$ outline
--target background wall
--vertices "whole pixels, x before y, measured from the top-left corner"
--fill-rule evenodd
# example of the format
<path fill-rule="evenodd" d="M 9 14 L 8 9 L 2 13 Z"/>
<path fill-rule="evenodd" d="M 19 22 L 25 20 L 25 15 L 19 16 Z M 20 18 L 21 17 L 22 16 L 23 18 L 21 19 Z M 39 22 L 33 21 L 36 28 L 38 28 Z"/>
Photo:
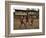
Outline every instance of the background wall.
<path fill-rule="evenodd" d="M 5 0 L 0 0 L 0 38 L 5 38 Z M 26 2 L 24 1 L 29 2 L 38 2 L 45 3 L 45 20 L 46 18 L 46 0 L 16 0 L 17 1 L 22 1 Z M 35 36 L 29 36 L 19 37 L 15 37 L 18 38 L 46 38 L 46 23 L 45 24 L 45 35 Z M 16 1 L 14 0 L 12 0 L 14 1 Z M 46 22 L 46 20 L 44 21 Z"/>

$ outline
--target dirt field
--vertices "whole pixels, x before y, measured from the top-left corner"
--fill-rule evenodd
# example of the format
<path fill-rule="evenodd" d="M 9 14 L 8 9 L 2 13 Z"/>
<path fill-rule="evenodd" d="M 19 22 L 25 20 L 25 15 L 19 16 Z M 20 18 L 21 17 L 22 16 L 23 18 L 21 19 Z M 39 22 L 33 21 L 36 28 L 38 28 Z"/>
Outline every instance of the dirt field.
<path fill-rule="evenodd" d="M 15 16 L 14 21 L 14 29 L 38 29 L 39 27 L 39 19 L 32 19 L 33 22 L 31 24 L 31 18 L 28 18 L 28 22 L 27 23 L 25 18 L 24 21 L 26 23 L 21 23 L 21 16 Z"/>

